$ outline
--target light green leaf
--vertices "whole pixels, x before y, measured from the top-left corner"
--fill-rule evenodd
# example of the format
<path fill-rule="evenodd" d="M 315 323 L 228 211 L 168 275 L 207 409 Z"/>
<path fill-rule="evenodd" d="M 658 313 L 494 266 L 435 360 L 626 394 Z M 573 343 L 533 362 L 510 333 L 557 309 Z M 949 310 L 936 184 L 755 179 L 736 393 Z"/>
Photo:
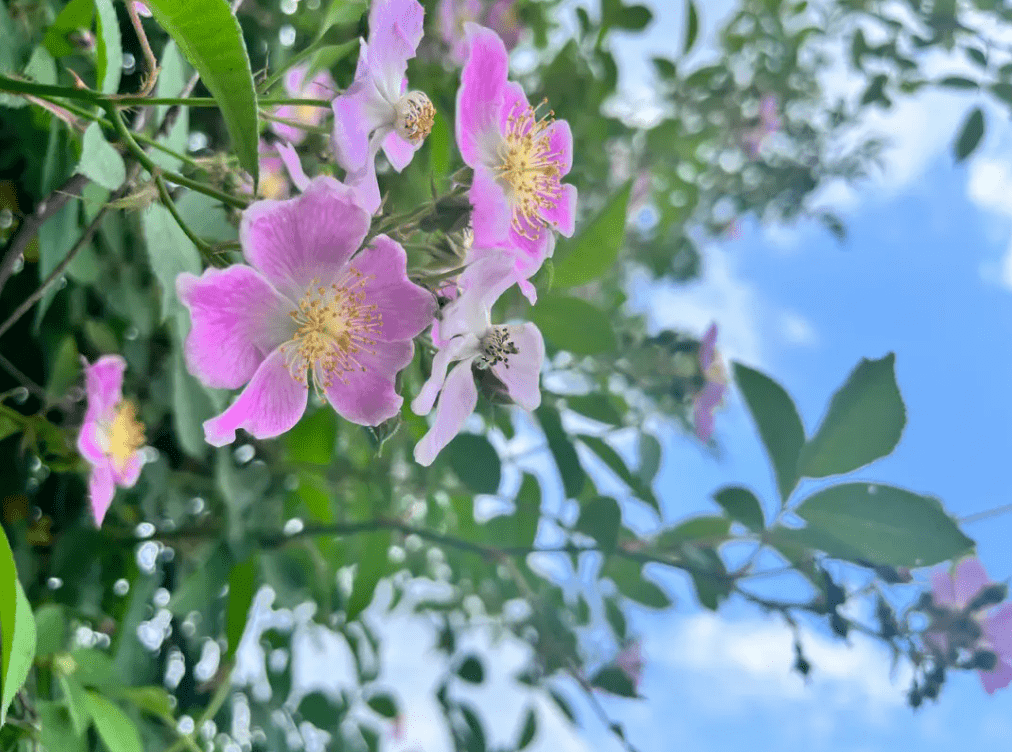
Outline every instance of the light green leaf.
<path fill-rule="evenodd" d="M 801 543 L 808 536 L 810 547 L 822 550 L 833 557 L 896 566 L 918 567 L 931 565 L 960 556 L 972 549 L 973 541 L 962 533 L 952 518 L 948 516 L 937 499 L 916 494 L 896 487 L 863 483 L 850 483 L 832 487 L 812 495 L 799 505 L 795 513 L 809 524 L 795 536 Z"/>
<path fill-rule="evenodd" d="M 226 608 L 226 625 L 227 647 L 224 660 L 229 661 L 233 659 L 246 626 L 249 613 L 257 587 L 258 579 L 259 559 L 255 553 L 245 561 L 234 566 L 229 576 L 229 590 Z"/>
<path fill-rule="evenodd" d="M 86 694 L 82 685 L 72 676 L 62 674 L 58 677 L 72 724 L 77 735 L 83 735 L 90 724 L 90 717 Z"/>
<path fill-rule="evenodd" d="M 122 44 L 120 30 L 115 9 L 111 0 L 94 0 L 98 16 L 97 23 L 97 40 L 96 65 L 99 87 L 102 92 L 108 94 L 114 94 L 118 91 L 122 72 Z"/>
<path fill-rule="evenodd" d="M 498 516 L 488 520 L 484 525 L 484 540 L 494 547 L 530 548 L 533 544 L 540 516 L 541 490 L 536 477 L 529 473 L 524 473 L 523 481 L 515 499 L 515 509 L 512 514 Z"/>
<path fill-rule="evenodd" d="M 133 722 L 118 706 L 100 694 L 93 692 L 88 692 L 86 696 L 88 708 L 101 741 L 109 752 L 144 752 L 137 728 Z"/>
<path fill-rule="evenodd" d="M 726 517 L 718 516 L 699 516 L 685 521 L 674 528 L 662 531 L 657 536 L 655 544 L 658 549 L 665 550 L 678 551 L 683 543 L 702 541 L 713 543 L 726 539 L 729 535 L 731 520 Z"/>
<path fill-rule="evenodd" d="M 176 277 L 183 272 L 189 272 L 196 275 L 201 273 L 201 263 L 199 254 L 194 246 L 166 208 L 159 204 L 153 204 L 146 209 L 141 216 L 145 241 L 152 270 L 162 290 L 161 301 L 161 318 L 163 322 L 169 315 L 185 314 L 185 310 L 176 295 L 175 286 Z"/>
<path fill-rule="evenodd" d="M 35 615 L 38 637 L 36 655 L 40 657 L 45 657 L 63 650 L 67 633 L 66 616 L 62 606 L 58 604 L 46 604 L 36 610 Z"/>
<path fill-rule="evenodd" d="M 475 493 L 495 494 L 498 490 L 501 477 L 501 463 L 498 454 L 486 437 L 474 434 L 459 434 L 449 443 L 444 451 L 453 470 L 464 484 Z"/>
<path fill-rule="evenodd" d="M 258 125 L 257 102 L 251 67 L 239 23 L 226 0 L 150 0 L 147 4 L 157 22 L 167 31 L 218 103 L 233 143 L 233 147 L 240 164 L 253 177 L 254 187 L 258 182 Z"/>
<path fill-rule="evenodd" d="M 760 436 L 773 467 L 782 501 L 786 501 L 797 484 L 798 476 L 798 458 L 805 441 L 804 429 L 796 408 L 790 397 L 782 387 L 767 376 L 736 361 L 733 365 L 735 381 L 757 426 Z"/>
<path fill-rule="evenodd" d="M 574 529 L 594 539 L 602 552 L 609 553 L 614 551 L 617 541 L 622 518 L 620 508 L 615 499 L 607 497 L 596 497 L 583 505 L 576 523 Z"/>
<path fill-rule="evenodd" d="M 94 13 L 94 0 L 70 0 L 63 8 L 52 23 L 46 30 L 43 40 L 44 47 L 56 58 L 76 53 L 78 49 L 68 40 L 69 35 L 80 30 L 90 30 Z"/>
<path fill-rule="evenodd" d="M 905 408 L 895 379 L 894 366 L 895 356 L 891 353 L 880 360 L 863 359 L 833 397 L 826 415 L 816 433 L 801 450 L 799 464 L 801 476 L 822 477 L 850 472 L 889 454 L 898 443 L 906 420 Z"/>
<path fill-rule="evenodd" d="M 390 531 L 376 531 L 360 537 L 361 547 L 352 590 L 346 608 L 346 619 L 350 621 L 356 618 L 371 602 L 376 586 L 388 568 L 388 551 L 390 544 Z"/>
<path fill-rule="evenodd" d="M 4 723 L 7 712 L 14 697 L 25 681 L 35 655 L 36 639 L 35 623 L 31 608 L 19 581 L 12 553 L 5 534 L 0 528 L 0 728 Z"/>
<path fill-rule="evenodd" d="M 763 510 L 759 501 L 749 489 L 741 487 L 727 487 L 715 492 L 714 497 L 715 501 L 723 508 L 730 518 L 741 523 L 750 530 L 754 532 L 761 532 L 765 526 Z"/>
<path fill-rule="evenodd" d="M 52 55 L 43 47 L 36 47 L 33 51 L 24 70 L 25 75 L 36 82 L 49 85 L 53 85 L 57 83 L 57 73 L 56 62 Z"/>
<path fill-rule="evenodd" d="M 606 314 L 585 300 L 573 297 L 546 295 L 539 298 L 538 304 L 530 309 L 530 318 L 541 330 L 545 337 L 561 350 L 567 350 L 577 355 L 592 355 L 614 350 L 617 344 L 610 319 Z"/>
<path fill-rule="evenodd" d="M 328 406 L 317 410 L 302 418 L 291 431 L 285 435 L 284 440 L 288 448 L 290 458 L 294 461 L 326 466 L 333 463 L 337 437 L 337 414 Z"/>
<path fill-rule="evenodd" d="M 645 606 L 656 609 L 663 609 L 669 607 L 672 602 L 669 596 L 654 583 L 644 578 L 642 574 L 642 565 L 626 558 L 613 555 L 608 558 L 602 570 L 602 575 L 611 578 L 621 594 L 630 599 Z"/>
<path fill-rule="evenodd" d="M 183 338 L 178 336 L 172 355 L 172 421 L 179 444 L 186 454 L 198 459 L 206 456 L 209 446 L 205 440 L 202 426 L 204 421 L 212 417 L 216 411 L 208 392 L 186 369 L 181 345 Z"/>
<path fill-rule="evenodd" d="M 69 335 L 64 338 L 51 361 L 49 369 L 50 373 L 46 391 L 49 399 L 55 402 L 64 398 L 68 389 L 80 379 L 81 365 L 80 358 L 74 337 Z"/>
<path fill-rule="evenodd" d="M 364 0 L 331 0 L 319 29 L 316 39 L 321 39 L 328 30 L 334 26 L 357 24 L 367 8 L 368 3 Z"/>
<path fill-rule="evenodd" d="M 616 262 L 624 240 L 628 202 L 630 198 L 632 183 L 628 181 L 608 202 L 603 208 L 582 230 L 572 241 L 561 242 L 556 254 L 553 282 L 555 288 L 566 288 L 581 285 L 594 280 L 606 273 Z"/>
<path fill-rule="evenodd" d="M 41 731 L 40 739 L 42 748 L 47 752 L 86 752 L 86 738 L 77 732 L 66 709 L 56 702 L 45 700 L 35 700 L 35 709 L 38 714 Z"/>
<path fill-rule="evenodd" d="M 160 71 L 155 90 L 155 96 L 161 98 L 172 98 L 179 97 L 188 80 L 190 72 L 175 42 L 170 39 L 166 44 L 159 61 Z M 189 131 L 189 107 L 181 107 L 171 129 L 159 140 L 163 145 L 177 152 L 185 153 Z M 182 163 L 179 159 L 154 148 L 148 155 L 157 164 L 167 170 L 178 170 Z M 155 122 L 161 122 L 171 107 L 167 105 L 161 105 L 156 108 L 157 117 Z M 204 196 L 195 192 L 185 193 L 183 199 L 196 195 Z M 177 208 L 182 212 L 181 201 L 177 202 Z"/>
<path fill-rule="evenodd" d="M 83 138 L 83 146 L 81 158 L 76 171 L 83 174 L 97 184 L 109 190 L 114 190 L 120 187 L 126 178 L 126 171 L 125 164 L 120 154 L 106 141 L 99 124 L 93 122 L 86 129 Z"/>
<path fill-rule="evenodd" d="M 173 699 L 166 690 L 158 686 L 141 686 L 139 687 L 124 687 L 119 695 L 144 712 L 163 719 L 173 719 Z"/>

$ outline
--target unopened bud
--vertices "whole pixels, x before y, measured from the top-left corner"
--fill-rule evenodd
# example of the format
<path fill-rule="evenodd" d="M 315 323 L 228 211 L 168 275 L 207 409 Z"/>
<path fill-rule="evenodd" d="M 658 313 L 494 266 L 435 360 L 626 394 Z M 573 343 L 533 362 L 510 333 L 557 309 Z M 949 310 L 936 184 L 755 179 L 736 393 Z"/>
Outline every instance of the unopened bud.
<path fill-rule="evenodd" d="M 434 124 L 435 109 L 427 95 L 419 91 L 409 91 L 398 101 L 395 107 L 396 115 L 396 127 L 398 134 L 414 146 L 424 140 L 430 133 Z"/>
<path fill-rule="evenodd" d="M 83 52 L 90 52 L 94 50 L 96 45 L 96 40 L 94 35 L 89 29 L 81 28 L 71 31 L 67 36 L 68 42 L 77 49 Z"/>

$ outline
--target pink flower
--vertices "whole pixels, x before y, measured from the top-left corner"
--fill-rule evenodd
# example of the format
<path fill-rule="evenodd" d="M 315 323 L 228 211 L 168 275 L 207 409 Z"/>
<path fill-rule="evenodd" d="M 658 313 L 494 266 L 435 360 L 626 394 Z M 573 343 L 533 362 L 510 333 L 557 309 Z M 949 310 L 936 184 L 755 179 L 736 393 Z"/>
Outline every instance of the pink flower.
<path fill-rule="evenodd" d="M 1012 604 L 1005 603 L 996 608 L 983 608 L 973 612 L 972 616 L 978 623 L 982 633 L 976 647 L 994 652 L 998 661 L 992 670 L 978 670 L 984 689 L 990 694 L 1009 685 L 1012 680 Z M 978 558 L 968 557 L 957 563 L 953 574 L 937 570 L 932 573 L 932 598 L 936 606 L 962 613 L 984 588 L 992 584 Z M 948 647 L 948 634 L 944 631 L 928 630 L 929 639 L 945 651 Z"/>
<path fill-rule="evenodd" d="M 473 207 L 472 222 L 476 248 L 490 248 L 506 244 L 515 248 L 516 264 L 521 277 L 528 278 L 554 250 L 552 227 L 568 237 L 573 233 L 577 192 L 575 187 L 560 181 L 569 171 L 572 163 L 572 135 L 567 122 L 554 120 L 551 112 L 542 116 L 529 105 L 521 86 L 507 80 L 508 57 L 502 40 L 491 30 L 469 23 L 466 27 L 468 54 L 457 96 L 456 140 L 464 160 L 474 171 L 469 197 Z"/>
<path fill-rule="evenodd" d="M 137 0 L 133 0 L 133 6 L 135 10 L 139 16 L 148 17 L 148 18 L 152 17 L 152 13 L 146 4 Z"/>
<path fill-rule="evenodd" d="M 431 375 L 411 404 L 412 411 L 425 416 L 436 406 L 436 414 L 432 426 L 414 448 L 414 457 L 419 464 L 428 466 L 458 432 L 477 404 L 477 389 L 472 368 L 484 376 L 491 375 L 497 380 L 511 400 L 527 410 L 535 410 L 540 404 L 539 376 L 544 354 L 544 343 L 541 333 L 534 324 L 492 326 L 490 320 L 491 309 L 496 300 L 513 282 L 508 274 L 514 262 L 508 257 L 489 257 L 468 267 L 459 277 L 460 295 L 442 312 L 438 335 L 442 344 L 433 359 Z M 456 366 L 448 373 L 450 364 L 455 362 Z"/>
<path fill-rule="evenodd" d="M 642 675 L 644 665 L 641 644 L 638 640 L 634 640 L 626 645 L 615 658 L 615 664 L 629 679 L 633 685 L 634 689 L 638 690 Z"/>
<path fill-rule="evenodd" d="M 105 355 L 90 365 L 85 361 L 85 383 L 87 399 L 87 409 L 77 440 L 78 451 L 92 466 L 89 482 L 89 496 L 96 522 L 100 527 L 115 494 L 115 486 L 130 488 L 137 482 L 143 465 L 144 426 L 137 419 L 136 406 L 131 401 L 122 399 L 122 384 L 127 362 L 119 355 Z"/>
<path fill-rule="evenodd" d="M 762 145 L 767 137 L 781 129 L 783 124 L 778 112 L 778 103 L 776 97 L 771 94 L 766 94 L 761 98 L 759 108 L 759 122 L 757 126 L 746 131 L 742 137 L 742 145 L 749 158 L 754 159 L 758 157 Z"/>
<path fill-rule="evenodd" d="M 699 356 L 700 369 L 705 379 L 705 384 L 694 400 L 693 417 L 697 437 L 704 442 L 708 442 L 712 436 L 714 428 L 714 411 L 720 405 L 727 387 L 727 382 L 722 363 L 715 349 L 717 330 L 716 324 L 711 324 L 700 343 Z"/>
<path fill-rule="evenodd" d="M 395 170 L 400 171 L 407 165 L 433 126 L 435 110 L 429 98 L 421 91 L 407 91 L 406 71 L 408 59 L 412 58 L 421 39 L 424 10 L 417 0 L 374 0 L 370 13 L 368 42 L 363 41 L 354 81 L 346 91 L 333 100 L 334 120 L 333 146 L 337 163 L 347 171 L 346 183 L 360 191 L 364 207 L 373 213 L 380 205 L 380 196 L 375 171 L 375 158 L 381 147 Z"/>
<path fill-rule="evenodd" d="M 437 9 L 440 35 L 443 41 L 450 49 L 450 59 L 457 65 L 464 64 L 467 54 L 467 42 L 464 31 L 465 25 L 469 22 L 475 22 L 487 26 L 499 34 L 507 50 L 511 50 L 516 46 L 522 30 L 515 8 L 516 0 L 497 0 L 486 11 L 486 3 L 481 0 L 440 0 Z"/>
<path fill-rule="evenodd" d="M 433 295 L 407 280 L 404 248 L 384 235 L 377 236 L 367 248 L 355 254 L 370 226 L 370 214 L 359 205 L 355 191 L 325 175 L 310 182 L 301 196 L 286 201 L 258 200 L 244 212 L 240 226 L 240 242 L 249 265 L 238 264 L 224 269 L 207 269 L 199 278 L 185 273 L 177 277 L 177 293 L 192 315 L 192 329 L 184 344 L 188 370 L 210 387 L 232 389 L 247 385 L 226 412 L 204 423 L 206 441 L 217 447 L 233 442 L 238 427 L 258 438 L 274 437 L 294 427 L 307 406 L 309 379 L 340 415 L 357 424 L 376 425 L 396 415 L 403 401 L 394 388 L 395 375 L 412 361 L 414 338 L 431 323 L 436 306 Z"/>
<path fill-rule="evenodd" d="M 283 82 L 286 93 L 291 97 L 306 99 L 331 99 L 336 89 L 335 83 L 327 71 L 319 72 L 309 83 L 305 79 L 308 69 L 307 65 L 293 67 L 287 72 Z M 326 110 L 320 107 L 308 105 L 283 105 L 275 109 L 274 115 L 304 126 L 318 126 L 323 120 Z M 294 145 L 301 143 L 306 135 L 304 130 L 295 125 L 270 120 L 270 127 L 278 136 Z"/>

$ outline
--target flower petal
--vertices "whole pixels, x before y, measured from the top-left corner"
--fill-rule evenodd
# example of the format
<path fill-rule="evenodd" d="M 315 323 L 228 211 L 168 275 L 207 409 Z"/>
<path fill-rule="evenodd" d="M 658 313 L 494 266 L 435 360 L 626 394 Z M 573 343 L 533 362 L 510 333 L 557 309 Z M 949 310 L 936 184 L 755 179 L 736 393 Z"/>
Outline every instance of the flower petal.
<path fill-rule="evenodd" d="M 90 421 L 83 424 L 77 437 L 77 447 L 79 454 L 94 466 L 107 460 L 105 445 L 106 441 L 97 421 Z"/>
<path fill-rule="evenodd" d="M 709 369 L 713 362 L 715 357 L 715 344 L 717 336 L 717 324 L 712 322 L 700 342 L 699 359 L 701 369 L 704 373 Z"/>
<path fill-rule="evenodd" d="M 206 441 L 213 446 L 224 446 L 234 441 L 236 429 L 242 428 L 257 438 L 263 439 L 275 437 L 291 429 L 303 415 L 308 401 L 308 386 L 294 379 L 285 364 L 283 354 L 279 348 L 270 354 L 259 367 L 249 383 L 232 405 L 220 415 L 203 423 Z"/>
<path fill-rule="evenodd" d="M 977 557 L 967 557 L 956 564 L 953 578 L 956 601 L 960 608 L 964 607 L 985 587 L 989 584 L 989 579 L 983 565 Z"/>
<path fill-rule="evenodd" d="M 369 135 L 382 126 L 392 126 L 396 119 L 396 113 L 392 102 L 386 100 L 378 89 L 364 61 L 367 55 L 367 48 L 364 42 L 360 55 L 359 70 L 353 83 L 344 92 L 333 99 L 334 125 L 332 139 L 336 161 L 344 170 L 355 171 L 362 169 L 369 155 Z"/>
<path fill-rule="evenodd" d="M 708 442 L 712 436 L 714 428 L 714 410 L 720 402 L 726 386 L 717 382 L 707 382 L 695 399 L 693 416 L 697 437 L 704 442 Z"/>
<path fill-rule="evenodd" d="M 407 256 L 402 246 L 383 234 L 375 238 L 372 243 L 352 260 L 351 265 L 369 280 L 362 289 L 367 304 L 377 306 L 382 322 L 378 337 L 383 342 L 411 339 L 419 334 L 432 324 L 437 307 L 434 296 L 423 288 L 409 281 L 406 270 Z"/>
<path fill-rule="evenodd" d="M 117 467 L 115 460 L 111 464 L 115 485 L 125 488 L 130 488 L 134 486 L 138 480 L 145 461 L 144 456 L 139 450 L 128 456 L 122 468 Z"/>
<path fill-rule="evenodd" d="M 299 300 L 313 281 L 335 277 L 361 243 L 370 225 L 370 214 L 361 206 L 355 190 L 327 176 L 320 176 L 311 181 L 301 196 L 285 201 L 266 200 L 255 202 L 244 212 L 240 226 L 240 240 L 246 257 L 282 294 L 295 301 Z"/>
<path fill-rule="evenodd" d="M 453 339 L 444 347 L 437 352 L 433 359 L 430 376 L 411 403 L 411 410 L 418 415 L 426 415 L 431 411 L 436 399 L 444 385 L 448 368 L 453 361 L 464 359 L 471 360 L 478 352 L 478 340 L 473 334 Z"/>
<path fill-rule="evenodd" d="M 474 245 L 478 247 L 501 246 L 507 244 L 511 234 L 512 207 L 503 189 L 490 169 L 482 164 L 478 164 L 474 168 L 472 183 L 469 193 L 469 199 L 472 206 L 471 222 L 474 235 Z"/>
<path fill-rule="evenodd" d="M 381 93 L 392 103 L 399 99 L 400 89 L 407 67 L 407 61 L 414 57 L 423 33 L 424 9 L 416 0 L 375 0 L 370 11 L 369 20 L 369 68 Z"/>
<path fill-rule="evenodd" d="M 984 634 L 987 640 L 1001 656 L 1012 659 L 1012 603 L 1004 603 L 986 615 L 982 625 Z"/>
<path fill-rule="evenodd" d="M 223 269 L 209 268 L 199 277 L 184 272 L 177 277 L 176 286 L 179 298 L 190 311 L 192 326 L 184 344 L 184 352 L 188 370 L 209 387 L 236 389 L 248 382 L 265 358 L 281 344 L 291 338 L 296 328 L 289 314 L 296 306 L 280 294 L 253 267 L 237 264 Z"/>
<path fill-rule="evenodd" d="M 979 671 L 980 679 L 985 690 L 988 694 L 992 694 L 999 689 L 1007 687 L 1012 681 L 1012 665 L 1000 658 L 992 671 Z"/>
<path fill-rule="evenodd" d="M 932 595 L 932 600 L 938 606 L 945 608 L 949 608 L 954 610 L 958 608 L 954 591 L 953 580 L 949 573 L 941 569 L 937 569 L 931 573 Z"/>
<path fill-rule="evenodd" d="M 460 362 L 450 373 L 444 383 L 436 409 L 435 420 L 427 433 L 419 440 L 414 449 L 414 458 L 420 465 L 429 466 L 438 454 L 459 432 L 468 416 L 472 414 L 477 403 L 477 390 L 471 370 L 472 358 Z"/>
<path fill-rule="evenodd" d="M 328 400 L 340 416 L 356 424 L 373 426 L 397 415 L 404 400 L 395 390 L 396 375 L 411 362 L 414 350 L 413 342 L 409 339 L 379 344 L 373 353 L 360 353 L 357 358 L 363 369 L 344 373 L 342 379 L 336 378 L 325 390 Z"/>
<path fill-rule="evenodd" d="M 564 176 L 571 170 L 573 157 L 573 140 L 571 128 L 566 120 L 556 120 L 547 129 L 551 153 L 557 155 L 560 174 Z"/>
<path fill-rule="evenodd" d="M 473 23 L 466 23 L 467 59 L 461 74 L 461 82 L 458 89 L 455 127 L 457 144 L 465 163 L 476 168 L 487 148 L 484 142 L 499 135 L 498 121 L 508 74 L 508 56 L 503 43 L 493 31 Z"/>
<path fill-rule="evenodd" d="M 305 191 L 310 182 L 301 165 L 301 161 L 295 148 L 289 143 L 278 143 L 277 148 L 280 159 L 284 166 L 287 170 L 293 184 L 301 191 Z"/>
<path fill-rule="evenodd" d="M 577 189 L 573 184 L 563 183 L 561 187 L 561 192 L 555 204 L 544 207 L 541 211 L 542 218 L 549 222 L 552 226 L 564 236 L 571 237 L 575 229 L 575 223 L 577 196 Z"/>
<path fill-rule="evenodd" d="M 395 131 L 391 131 L 385 138 L 382 145 L 383 150 L 387 158 L 391 165 L 397 172 L 401 172 L 411 161 L 415 153 L 422 145 L 423 141 L 419 140 L 417 144 L 413 144 L 407 141 Z"/>
<path fill-rule="evenodd" d="M 116 406 L 122 399 L 122 383 L 127 364 L 124 358 L 118 355 L 104 355 L 91 365 L 85 364 L 85 389 L 87 397 L 87 406 L 84 422 L 87 423 L 108 417 Z"/>
<path fill-rule="evenodd" d="M 104 461 L 93 466 L 89 480 L 89 500 L 97 525 L 101 527 L 105 515 L 113 499 L 115 492 L 114 478 L 111 463 Z"/>
<path fill-rule="evenodd" d="M 490 313 L 494 304 L 516 280 L 516 263 L 511 253 L 502 249 L 482 249 L 472 255 L 476 257 L 458 278 L 459 296 L 442 310 L 440 317 L 439 336 L 442 341 L 447 341 L 456 336 L 469 333 L 480 336 L 490 327 Z"/>
<path fill-rule="evenodd" d="M 527 323 L 520 326 L 507 326 L 508 336 L 519 352 L 507 357 L 506 361 L 497 364 L 491 368 L 497 377 L 506 387 L 510 397 L 514 402 L 529 411 L 535 410 L 541 403 L 540 374 L 545 352 L 544 340 L 540 331 L 533 323 Z"/>

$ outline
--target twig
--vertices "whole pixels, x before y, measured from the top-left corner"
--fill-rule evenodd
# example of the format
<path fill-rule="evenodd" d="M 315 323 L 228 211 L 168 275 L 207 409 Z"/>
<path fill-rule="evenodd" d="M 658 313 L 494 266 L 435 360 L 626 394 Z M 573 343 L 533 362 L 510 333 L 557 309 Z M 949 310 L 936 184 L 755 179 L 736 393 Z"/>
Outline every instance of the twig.
<path fill-rule="evenodd" d="M 128 0 L 125 5 L 145 58 L 148 74 L 138 93 L 140 97 L 147 97 L 153 90 L 157 81 L 160 69 L 158 62 L 151 48 L 140 18 L 134 3 Z"/>
<path fill-rule="evenodd" d="M 2 367 L 24 387 L 45 405 L 48 401 L 48 396 L 45 390 L 22 372 L 4 356 L 0 353 L 0 367 Z"/>

